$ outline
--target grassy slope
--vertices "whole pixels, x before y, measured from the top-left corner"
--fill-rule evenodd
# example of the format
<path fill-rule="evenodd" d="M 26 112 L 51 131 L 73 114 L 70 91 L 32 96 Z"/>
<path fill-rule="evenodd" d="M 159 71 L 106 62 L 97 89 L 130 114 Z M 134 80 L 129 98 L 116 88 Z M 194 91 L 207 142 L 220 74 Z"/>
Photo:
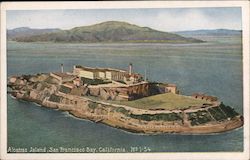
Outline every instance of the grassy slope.
<path fill-rule="evenodd" d="M 132 101 L 127 101 L 115 102 L 117 103 L 130 106 L 133 107 L 143 109 L 160 109 L 158 108 L 170 110 L 175 109 L 182 109 L 187 108 L 190 106 L 203 105 L 201 104 L 208 103 L 208 102 L 204 100 L 200 100 L 190 97 L 179 95 L 171 93 L 164 93 L 166 94 L 161 94 L 153 96 L 147 97 L 140 99 Z"/>
<path fill-rule="evenodd" d="M 83 42 L 87 43 L 100 42 L 151 42 L 174 43 L 186 43 L 203 42 L 193 38 L 186 38 L 176 34 L 172 33 L 158 31 L 147 27 L 141 27 L 131 24 L 125 22 L 109 21 L 89 26 L 77 27 L 70 30 L 65 30 L 54 33 L 25 37 L 18 38 L 15 40 L 20 41 L 28 42 L 41 41 L 64 42 Z"/>

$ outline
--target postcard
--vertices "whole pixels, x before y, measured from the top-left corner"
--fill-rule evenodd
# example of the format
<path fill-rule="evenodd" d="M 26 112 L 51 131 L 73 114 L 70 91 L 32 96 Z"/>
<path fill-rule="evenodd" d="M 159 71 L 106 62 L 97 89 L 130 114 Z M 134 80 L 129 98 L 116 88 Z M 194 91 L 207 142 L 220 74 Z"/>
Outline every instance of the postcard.
<path fill-rule="evenodd" d="M 7 2 L 1 3 L 1 159 L 146 159 L 226 159 L 249 160 L 249 2 L 245 1 L 210 2 L 202 1 L 155 1 L 107 2 Z"/>

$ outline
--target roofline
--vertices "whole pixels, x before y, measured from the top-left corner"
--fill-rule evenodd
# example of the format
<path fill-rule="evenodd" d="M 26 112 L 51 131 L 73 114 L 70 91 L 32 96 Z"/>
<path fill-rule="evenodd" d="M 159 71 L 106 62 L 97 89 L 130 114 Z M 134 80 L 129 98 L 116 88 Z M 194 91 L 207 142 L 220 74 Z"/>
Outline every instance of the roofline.
<path fill-rule="evenodd" d="M 109 68 L 101 68 L 95 67 L 97 68 L 83 66 L 79 65 L 75 65 L 76 68 L 85 69 L 91 70 L 104 71 L 116 71 L 123 72 L 127 72 L 129 71 L 119 69 Z"/>

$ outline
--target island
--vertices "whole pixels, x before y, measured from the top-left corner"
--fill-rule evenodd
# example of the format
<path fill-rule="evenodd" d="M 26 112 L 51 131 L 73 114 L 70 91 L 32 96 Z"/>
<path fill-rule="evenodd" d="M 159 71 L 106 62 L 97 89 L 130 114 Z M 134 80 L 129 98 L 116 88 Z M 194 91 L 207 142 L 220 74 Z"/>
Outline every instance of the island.
<path fill-rule="evenodd" d="M 9 41 L 26 42 L 39 42 L 62 43 L 159 43 L 180 44 L 184 44 L 203 43 L 204 41 L 199 39 L 183 36 L 174 33 L 159 31 L 148 27 L 144 27 L 133 24 L 127 22 L 117 21 L 108 21 L 100 23 L 87 26 L 81 26 L 66 30 L 62 30 L 53 28 L 39 29 L 34 29 L 26 27 L 17 28 L 12 30 L 7 30 L 7 36 Z"/>
<path fill-rule="evenodd" d="M 62 63 L 59 72 L 40 73 L 33 75 L 17 75 L 8 77 L 8 92 L 14 98 L 18 100 L 23 100 L 37 103 L 41 106 L 67 112 L 75 117 L 90 120 L 97 123 L 101 123 L 130 132 L 149 134 L 175 133 L 194 134 L 203 134 L 223 132 L 235 129 L 243 126 L 243 116 L 238 113 L 231 107 L 226 105 L 216 97 L 200 93 L 195 93 L 189 96 L 180 94 L 180 92 L 175 84 L 148 81 L 146 77 L 133 71 L 133 65 L 129 64 L 127 70 L 108 68 L 97 68 L 75 65 L 72 72 L 64 72 Z"/>

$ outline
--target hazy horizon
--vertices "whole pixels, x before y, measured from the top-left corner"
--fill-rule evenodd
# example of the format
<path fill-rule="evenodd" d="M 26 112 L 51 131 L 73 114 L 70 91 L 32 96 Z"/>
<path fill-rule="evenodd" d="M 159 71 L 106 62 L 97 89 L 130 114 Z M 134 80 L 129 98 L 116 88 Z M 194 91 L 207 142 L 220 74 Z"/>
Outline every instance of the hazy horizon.
<path fill-rule="evenodd" d="M 62 10 L 11 10 L 7 11 L 7 15 L 6 24 L 8 30 L 21 27 L 27 27 L 36 29 L 55 28 L 63 29 L 63 30 L 81 26 L 86 26 L 101 23 L 107 21 L 121 21 L 137 25 L 143 27 L 149 27 L 156 30 L 169 32 L 197 30 L 206 30 L 219 29 L 242 30 L 242 24 L 241 7 L 214 7 L 212 8 L 171 8 L 139 9 L 78 9 L 70 10 L 72 9 Z"/>
<path fill-rule="evenodd" d="M 225 30 L 229 30 L 242 31 L 242 29 L 235 29 L 221 28 L 209 29 L 203 28 L 205 29 L 197 29 L 185 30 L 169 31 L 170 32 L 178 32 L 193 31 L 208 30 L 222 30 L 220 29 Z M 37 29 L 57 29 L 64 30 L 68 30 L 72 29 L 76 27 L 84 27 L 82 26 L 76 26 L 72 28 L 67 29 L 57 28 L 36 28 L 27 26 L 23 26 L 21 27 L 20 27 L 9 29 L 6 30 L 11 30 L 21 28 Z M 104 22 L 108 22 L 109 21 L 105 21 L 101 22 L 89 25 L 83 25 L 85 26 L 89 26 L 102 23 Z M 146 26 L 138 26 L 141 27 L 148 27 Z M 126 22 L 124 21 L 118 21 L 121 22 Z M 133 24 L 136 25 L 138 24 Z M 155 28 L 150 28 L 153 29 Z M 132 24 L 131 22 L 130 24 Z"/>

